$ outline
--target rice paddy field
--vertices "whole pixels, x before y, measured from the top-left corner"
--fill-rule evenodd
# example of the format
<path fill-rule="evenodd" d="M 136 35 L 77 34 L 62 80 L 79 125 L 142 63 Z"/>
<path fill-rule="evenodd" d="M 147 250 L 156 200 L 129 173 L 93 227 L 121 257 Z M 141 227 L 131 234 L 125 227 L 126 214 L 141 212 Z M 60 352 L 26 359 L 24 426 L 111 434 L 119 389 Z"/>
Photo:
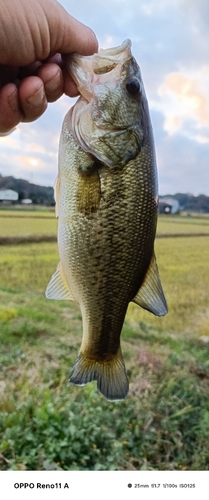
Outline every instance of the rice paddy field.
<path fill-rule="evenodd" d="M 27 237 L 32 239 L 34 236 L 47 237 L 48 235 L 56 237 L 57 231 L 57 220 L 54 215 L 54 211 L 53 207 L 50 211 L 45 209 L 39 210 L 35 209 L 27 210 L 23 209 L 9 210 L 0 210 L 0 243 L 3 238 L 14 237 Z M 158 224 L 158 230 L 157 232 L 159 237 L 163 236 L 188 235 L 198 234 L 199 235 L 205 234 L 209 235 L 209 217 L 204 216 L 200 217 L 176 216 L 171 216 L 163 215 L 159 217 Z"/>
<path fill-rule="evenodd" d="M 46 300 L 44 293 L 48 282 L 58 263 L 58 256 L 56 240 L 57 222 L 52 211 L 0 210 L 0 429 L 0 470 L 209 470 L 209 296 L 208 292 L 209 274 L 209 217 L 159 216 L 158 231 L 155 247 L 160 274 L 168 304 L 169 312 L 164 318 L 158 318 L 131 303 L 128 309 L 122 333 L 122 348 L 130 382 L 130 393 L 123 402 L 108 402 L 97 392 L 95 382 L 81 388 L 68 384 L 68 378 L 80 347 L 82 332 L 82 322 L 79 308 L 74 302 Z M 33 241 L 33 237 L 40 238 L 39 242 Z M 46 241 L 49 236 L 55 240 Z"/>

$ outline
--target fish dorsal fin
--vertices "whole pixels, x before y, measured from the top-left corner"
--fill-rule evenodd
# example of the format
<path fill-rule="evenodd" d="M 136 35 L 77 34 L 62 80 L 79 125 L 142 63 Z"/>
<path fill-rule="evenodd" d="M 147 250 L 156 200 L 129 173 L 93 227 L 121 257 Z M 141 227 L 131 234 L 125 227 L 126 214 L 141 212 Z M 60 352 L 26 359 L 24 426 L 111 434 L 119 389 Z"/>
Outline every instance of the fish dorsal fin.
<path fill-rule="evenodd" d="M 49 283 L 46 290 L 45 294 L 48 299 L 61 300 L 74 300 L 70 288 L 69 288 L 63 273 L 62 269 L 61 262 L 58 263 L 57 269 L 54 274 L 53 274 Z"/>
<path fill-rule="evenodd" d="M 150 265 L 146 274 L 145 279 L 143 283 L 135 297 L 134 296 L 133 302 L 134 302 L 143 308 L 151 312 L 157 316 L 164 316 L 168 310 L 166 301 L 162 287 L 160 279 L 157 265 L 155 255 L 153 254 Z"/>
<path fill-rule="evenodd" d="M 56 217 L 60 216 L 59 215 L 60 201 L 60 178 L 59 174 L 58 174 L 54 184 L 54 196 L 56 204 L 55 209 Z"/>

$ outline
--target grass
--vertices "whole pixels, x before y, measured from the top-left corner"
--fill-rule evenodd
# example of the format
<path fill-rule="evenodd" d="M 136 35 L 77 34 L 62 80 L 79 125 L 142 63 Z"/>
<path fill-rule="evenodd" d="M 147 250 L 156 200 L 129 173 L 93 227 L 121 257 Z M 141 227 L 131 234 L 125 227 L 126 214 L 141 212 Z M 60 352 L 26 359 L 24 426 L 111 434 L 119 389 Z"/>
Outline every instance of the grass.
<path fill-rule="evenodd" d="M 53 219 L 55 210 L 54 207 L 49 207 L 37 205 L 16 205 L 11 208 L 10 205 L 1 205 L 0 208 L 0 217 L 41 217 L 45 218 L 52 217 Z"/>
<path fill-rule="evenodd" d="M 24 218 L 18 217 L 8 218 L 4 216 L 0 218 L 0 236 L 8 237 L 12 235 L 13 236 L 21 236 L 48 235 L 52 235 L 50 234 L 56 235 L 57 231 L 57 220 L 55 217 L 46 219 L 42 217 L 43 218 L 36 218 L 28 217 L 24 216 Z"/>
<path fill-rule="evenodd" d="M 177 215 L 177 216 L 171 215 L 173 216 L 168 216 L 160 215 L 158 218 L 157 234 L 161 235 L 174 234 L 190 234 L 205 233 L 209 234 L 209 217 L 195 217 L 181 216 Z"/>
<path fill-rule="evenodd" d="M 122 348 L 130 382 L 130 393 L 124 402 L 110 403 L 98 394 L 94 382 L 81 388 L 68 384 L 68 377 L 78 352 L 82 334 L 82 325 L 79 307 L 73 302 L 51 301 L 44 298 L 44 291 L 58 261 L 57 245 L 52 243 L 0 246 L 0 470 L 209 470 L 209 348 L 208 337 L 209 309 L 208 301 L 209 251 L 209 237 L 156 239 L 157 260 L 169 308 L 169 314 L 163 318 L 157 318 L 133 304 L 129 306 L 122 334 Z"/>
<path fill-rule="evenodd" d="M 4 237 L 47 236 L 56 236 L 57 232 L 57 220 L 55 217 L 55 213 L 54 208 L 47 209 L 42 208 L 42 210 L 35 208 L 31 209 L 25 208 L 12 210 L 0 208 L 0 238 Z M 189 234 L 209 234 L 209 217 L 197 217 L 175 216 L 166 216 L 160 215 L 158 219 L 157 235 L 162 236 L 180 234 L 180 235 Z"/>

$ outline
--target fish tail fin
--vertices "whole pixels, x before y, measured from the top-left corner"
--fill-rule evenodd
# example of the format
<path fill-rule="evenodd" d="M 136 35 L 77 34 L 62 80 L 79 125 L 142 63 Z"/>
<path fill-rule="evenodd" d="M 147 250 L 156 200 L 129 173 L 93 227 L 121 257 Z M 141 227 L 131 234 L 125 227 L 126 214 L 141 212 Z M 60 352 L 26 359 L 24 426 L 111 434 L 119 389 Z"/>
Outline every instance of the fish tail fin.
<path fill-rule="evenodd" d="M 80 352 L 70 375 L 70 382 L 81 386 L 96 380 L 98 389 L 103 396 L 110 401 L 122 400 L 125 399 L 129 389 L 129 385 L 124 362 L 120 347 L 118 352 L 111 361 L 103 361 L 99 362 L 88 358 L 81 352 Z"/>

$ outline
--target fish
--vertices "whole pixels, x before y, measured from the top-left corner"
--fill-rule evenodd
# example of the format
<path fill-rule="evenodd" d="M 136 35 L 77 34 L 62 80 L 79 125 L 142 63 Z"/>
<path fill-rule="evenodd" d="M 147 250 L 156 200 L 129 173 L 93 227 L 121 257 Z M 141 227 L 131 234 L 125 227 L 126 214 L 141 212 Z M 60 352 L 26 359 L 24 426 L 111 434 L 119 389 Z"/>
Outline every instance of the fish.
<path fill-rule="evenodd" d="M 158 182 L 154 141 L 147 100 L 139 66 L 131 51 L 131 42 L 128 38 L 118 47 L 100 50 L 91 56 L 82 56 L 75 53 L 65 56 L 65 64 L 81 95 L 65 116 L 60 137 L 58 171 L 55 188 L 56 214 L 58 218 L 58 244 L 60 261 L 46 289 L 46 297 L 55 300 L 74 300 L 80 307 L 83 326 L 83 335 L 80 349 L 69 379 L 75 385 L 81 386 L 96 380 L 99 392 L 109 401 L 123 400 L 129 392 L 129 383 L 120 344 L 120 337 L 128 305 L 131 301 L 159 317 L 167 314 L 167 305 L 160 279 L 154 249 L 158 209 Z"/>

